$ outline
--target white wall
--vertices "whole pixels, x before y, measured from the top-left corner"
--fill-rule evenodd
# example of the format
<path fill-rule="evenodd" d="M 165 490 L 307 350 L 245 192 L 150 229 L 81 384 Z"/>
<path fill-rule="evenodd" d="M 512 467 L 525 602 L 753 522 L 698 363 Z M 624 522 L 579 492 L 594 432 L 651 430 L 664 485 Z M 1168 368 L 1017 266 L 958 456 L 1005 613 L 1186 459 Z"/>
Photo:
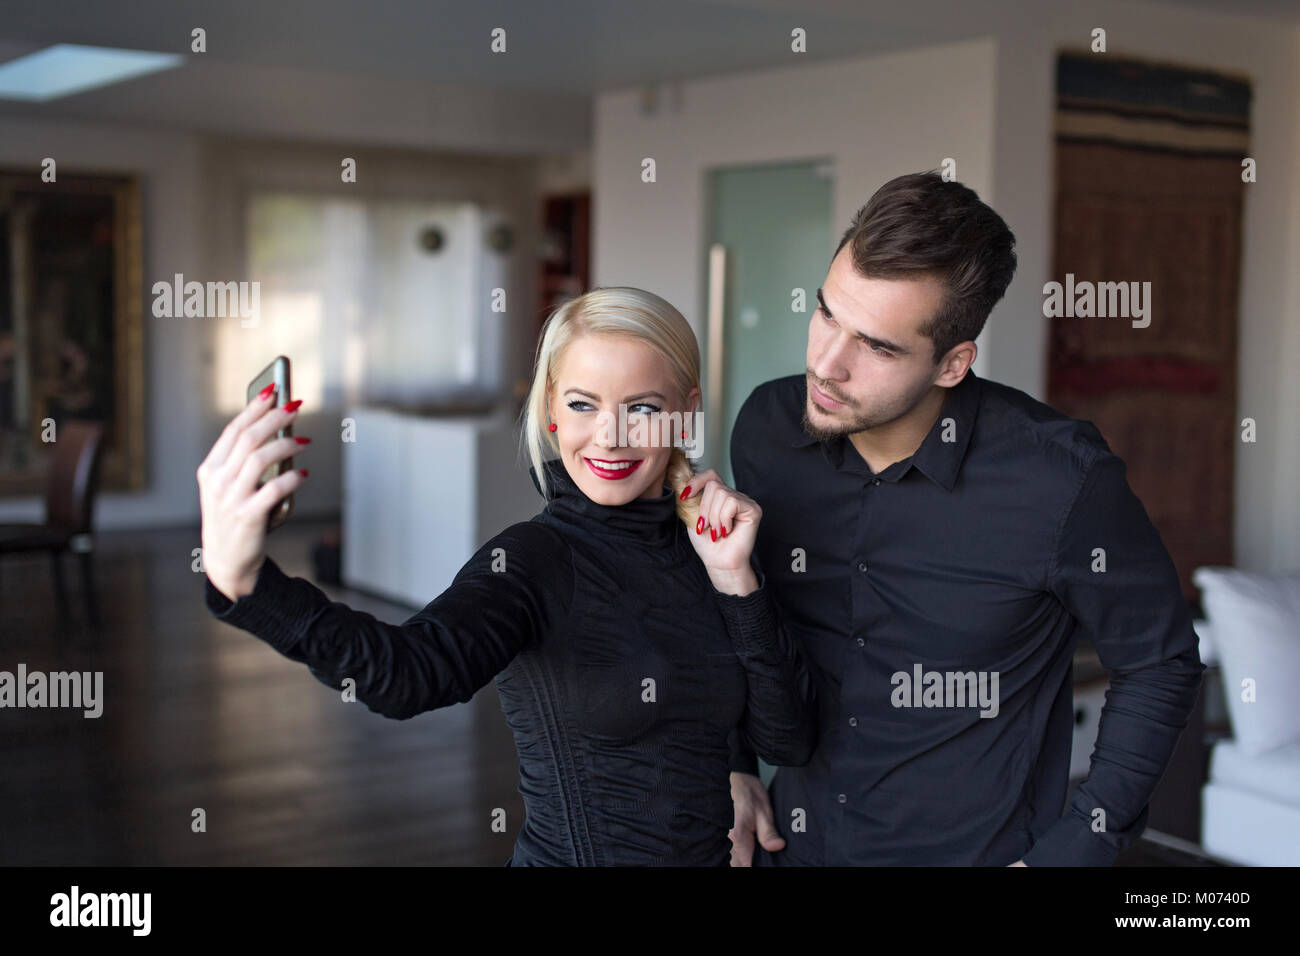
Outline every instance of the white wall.
<path fill-rule="evenodd" d="M 1086 48 L 1092 27 L 1107 28 L 1110 52 L 1246 73 L 1253 82 L 1252 151 L 1260 167 L 1260 181 L 1247 187 L 1240 306 L 1240 413 L 1260 422 L 1260 442 L 1238 447 L 1235 508 L 1236 564 L 1260 570 L 1300 567 L 1300 377 L 1290 370 L 1300 353 L 1300 194 L 1295 157 L 1300 154 L 1300 30 L 1287 24 L 1161 7 L 1102 2 L 1036 19 L 990 16 L 990 37 L 884 56 L 711 78 L 683 84 L 681 112 L 641 117 L 636 90 L 598 96 L 594 112 L 594 282 L 645 286 L 673 302 L 703 333 L 705 170 L 720 164 L 832 156 L 837 163 L 833 229 L 837 238 L 851 215 L 882 183 L 901 173 L 934 167 L 946 156 L 957 159 L 957 176 L 1004 216 L 1017 238 L 1018 276 L 981 335 L 976 372 L 1044 397 L 1048 327 L 1042 316 L 1042 284 L 1049 278 L 1052 250 L 1054 60 L 1058 47 Z M 640 183 L 640 161 L 647 155 L 657 160 L 658 183 Z"/>
<path fill-rule="evenodd" d="M 642 115 L 638 90 L 620 91 L 598 96 L 594 110 L 593 183 L 593 284 L 642 286 L 667 299 L 684 314 L 703 342 L 705 301 L 706 173 L 715 166 L 830 157 L 835 162 L 829 253 L 857 210 L 880 184 L 901 173 L 936 167 L 946 156 L 958 159 L 958 177 L 984 197 L 992 184 L 994 43 L 976 40 L 890 55 L 715 77 L 682 84 L 679 109 L 663 96 L 658 114 Z M 646 156 L 656 160 L 656 183 L 641 183 L 641 163 Z"/>

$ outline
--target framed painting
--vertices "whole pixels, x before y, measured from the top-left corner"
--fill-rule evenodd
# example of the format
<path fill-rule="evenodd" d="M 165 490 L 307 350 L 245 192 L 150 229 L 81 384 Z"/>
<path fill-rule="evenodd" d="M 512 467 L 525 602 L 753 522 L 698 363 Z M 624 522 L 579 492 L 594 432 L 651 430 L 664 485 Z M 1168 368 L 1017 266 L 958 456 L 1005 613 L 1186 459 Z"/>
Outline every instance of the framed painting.
<path fill-rule="evenodd" d="M 56 182 L 43 181 L 40 170 L 0 169 L 0 497 L 44 494 L 51 455 L 49 445 L 61 422 L 76 419 L 102 420 L 105 427 L 100 489 L 142 489 L 146 473 L 143 407 L 142 268 L 140 189 L 136 176 L 58 174 Z"/>

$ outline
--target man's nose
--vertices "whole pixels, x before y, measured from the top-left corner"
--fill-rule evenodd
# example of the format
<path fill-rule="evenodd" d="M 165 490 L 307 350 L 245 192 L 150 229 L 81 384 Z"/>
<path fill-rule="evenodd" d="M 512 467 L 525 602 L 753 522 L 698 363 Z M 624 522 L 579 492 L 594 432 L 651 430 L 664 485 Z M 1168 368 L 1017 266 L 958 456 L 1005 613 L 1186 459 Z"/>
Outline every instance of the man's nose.
<path fill-rule="evenodd" d="M 822 344 L 821 350 L 811 365 L 814 375 L 822 381 L 845 381 L 848 377 L 845 350 L 850 347 L 851 341 L 847 335 L 835 335 Z"/>

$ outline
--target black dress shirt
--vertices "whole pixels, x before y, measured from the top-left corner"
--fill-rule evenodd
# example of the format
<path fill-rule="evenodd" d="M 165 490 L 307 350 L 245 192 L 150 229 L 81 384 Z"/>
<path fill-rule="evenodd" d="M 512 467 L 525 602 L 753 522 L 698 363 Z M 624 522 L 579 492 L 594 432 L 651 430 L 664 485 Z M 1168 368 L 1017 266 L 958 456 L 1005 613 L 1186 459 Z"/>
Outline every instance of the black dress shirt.
<path fill-rule="evenodd" d="M 786 626 L 811 658 L 819 686 L 820 742 L 806 767 L 778 769 L 770 790 L 784 851 L 755 850 L 757 865 L 950 864 L 1106 865 L 1145 828 L 1148 803 L 1194 705 L 1204 667 L 1176 570 L 1145 510 L 1127 485 L 1124 466 L 1091 423 L 1072 420 L 1014 389 L 971 374 L 950 390 L 937 421 L 914 455 L 874 473 L 850 441 L 818 442 L 801 427 L 807 380 L 801 374 L 764 383 L 743 403 L 730 447 L 736 485 L 764 509 L 755 556 Z M 1065 808 L 1072 737 L 1072 657 L 1078 640 L 1091 641 L 1111 678 L 1089 773 Z M 732 769 L 755 773 L 754 758 L 737 744 Z"/>
<path fill-rule="evenodd" d="M 353 678 L 357 698 L 374 712 L 399 720 L 468 699 L 495 677 L 505 716 L 516 739 L 526 816 L 509 865 L 728 865 L 733 817 L 728 774 L 728 735 L 734 730 L 769 760 L 803 763 L 813 750 L 815 729 L 815 689 L 805 661 L 774 617 L 765 587 L 742 597 L 716 592 L 688 538 L 671 491 L 616 507 L 591 502 L 555 460 L 546 463 L 554 497 L 534 519 L 513 525 L 486 542 L 458 572 L 449 588 L 400 626 L 334 602 L 304 578 L 288 578 L 269 557 L 261 568 L 253 592 L 232 603 L 206 580 L 206 605 L 218 619 L 251 632 L 337 690 Z M 488 827 L 492 808 L 484 806 L 481 820 Z"/>

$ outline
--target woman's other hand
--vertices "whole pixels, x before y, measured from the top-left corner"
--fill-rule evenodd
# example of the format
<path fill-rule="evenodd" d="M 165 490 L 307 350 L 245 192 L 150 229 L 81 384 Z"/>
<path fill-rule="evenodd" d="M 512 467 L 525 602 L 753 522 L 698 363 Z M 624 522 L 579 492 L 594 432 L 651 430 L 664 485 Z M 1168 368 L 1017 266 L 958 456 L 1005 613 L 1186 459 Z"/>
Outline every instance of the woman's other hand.
<path fill-rule="evenodd" d="M 265 556 L 266 525 L 272 507 L 305 482 L 306 469 L 291 470 L 267 482 L 259 490 L 257 483 L 270 466 L 300 451 L 311 439 L 287 437 L 266 441 L 295 419 L 301 399 L 276 408 L 271 401 L 273 391 L 268 388 L 227 424 L 196 473 L 200 493 L 202 561 L 205 573 L 214 586 L 232 602 L 252 592 Z"/>
<path fill-rule="evenodd" d="M 699 498 L 699 518 L 695 527 L 688 534 L 716 589 L 729 594 L 746 594 L 758 588 L 758 581 L 749 563 L 762 513 L 761 508 L 754 500 L 726 485 L 714 470 L 710 469 L 692 476 L 684 495 L 685 500 Z"/>

